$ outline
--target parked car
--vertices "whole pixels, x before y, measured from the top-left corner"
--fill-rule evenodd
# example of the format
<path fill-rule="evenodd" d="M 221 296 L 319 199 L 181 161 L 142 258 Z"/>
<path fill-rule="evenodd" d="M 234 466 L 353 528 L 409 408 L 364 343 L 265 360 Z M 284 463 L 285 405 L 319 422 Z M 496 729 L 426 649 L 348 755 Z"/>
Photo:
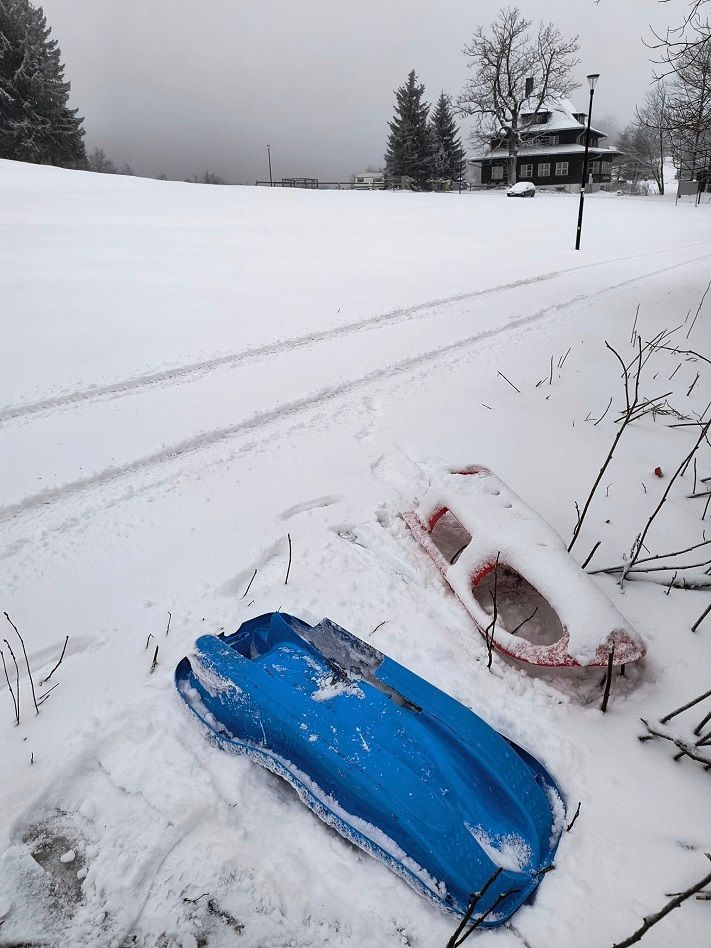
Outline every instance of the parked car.
<path fill-rule="evenodd" d="M 536 191 L 535 185 L 532 182 L 524 181 L 520 181 L 509 188 L 506 193 L 510 197 L 527 197 L 534 198 Z"/>

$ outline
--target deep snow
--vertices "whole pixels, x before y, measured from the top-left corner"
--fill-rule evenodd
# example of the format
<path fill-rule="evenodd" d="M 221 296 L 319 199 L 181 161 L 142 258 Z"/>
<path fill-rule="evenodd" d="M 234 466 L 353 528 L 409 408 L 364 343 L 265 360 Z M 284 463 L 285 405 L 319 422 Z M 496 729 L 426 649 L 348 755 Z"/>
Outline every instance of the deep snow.
<path fill-rule="evenodd" d="M 592 197 L 587 201 L 582 252 L 571 250 L 578 201 L 568 195 L 540 195 L 533 201 L 508 201 L 502 194 L 426 195 L 215 188 L 93 175 L 0 162 L 2 292 L 0 385 L 2 602 L 25 638 L 37 682 L 48 674 L 70 636 L 55 691 L 35 717 L 27 677 L 21 679 L 22 724 L 16 729 L 5 679 L 0 677 L 1 796 L 0 945 L 31 938 L 59 945 L 303 946 L 444 946 L 452 924 L 383 867 L 322 825 L 277 777 L 209 747 L 181 710 L 172 686 L 172 670 L 200 633 L 235 629 L 244 618 L 281 607 L 314 623 L 327 615 L 463 702 L 544 762 L 580 816 L 532 905 L 521 908 L 508 928 L 478 936 L 479 945 L 606 948 L 635 930 L 643 916 L 708 872 L 710 775 L 688 760 L 673 763 L 671 745 L 637 742 L 643 725 L 710 687 L 711 620 L 689 632 L 711 595 L 631 582 L 621 596 L 612 578 L 595 579 L 648 644 L 649 654 L 640 672 L 615 680 L 609 712 L 599 713 L 599 675 L 576 694 L 576 681 L 529 675 L 497 656 L 489 674 L 485 643 L 400 518 L 426 490 L 430 465 L 485 463 L 568 541 L 575 523 L 574 500 L 583 501 L 614 435 L 623 397 L 618 366 L 603 345 L 606 338 L 628 357 L 636 305 L 643 339 L 689 320 L 673 339 L 708 356 L 711 297 L 685 337 L 711 272 L 711 209 L 657 198 Z M 667 484 L 652 473 L 659 465 L 668 477 L 694 441 L 693 429 L 669 428 L 663 416 L 638 423 L 626 433 L 573 553 L 580 562 L 600 539 L 592 566 L 618 564 Z M 711 398 L 708 366 L 659 352 L 646 363 L 643 388 L 686 414 L 703 412 Z M 703 500 L 690 500 L 691 470 L 674 491 L 648 542 L 652 552 L 683 548 L 702 539 Z M 647 948 L 709 944 L 710 904 L 692 899 L 644 937 Z M 673 732 L 689 736 L 701 710 L 675 718 Z M 697 474 L 711 475 L 711 449 L 703 447 Z M 287 531 L 293 540 L 293 566 L 286 586 Z M 613 394 L 613 409 L 595 425 Z"/>

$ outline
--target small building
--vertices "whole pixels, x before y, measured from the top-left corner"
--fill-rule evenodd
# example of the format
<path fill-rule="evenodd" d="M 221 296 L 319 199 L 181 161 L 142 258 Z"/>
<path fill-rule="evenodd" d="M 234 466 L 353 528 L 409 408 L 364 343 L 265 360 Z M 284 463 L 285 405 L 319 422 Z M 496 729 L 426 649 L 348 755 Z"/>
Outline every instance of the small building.
<path fill-rule="evenodd" d="M 354 189 L 359 189 L 376 190 L 385 189 L 386 185 L 385 172 L 363 172 L 365 173 L 355 175 L 354 185 Z"/>
<path fill-rule="evenodd" d="M 522 112 L 523 123 L 533 120 L 530 126 L 523 132 L 517 158 L 517 181 L 528 180 L 535 184 L 537 188 L 579 191 L 582 180 L 587 114 L 578 112 L 570 99 L 546 101 L 537 114 Z M 480 155 L 468 160 L 468 164 L 480 166 L 482 185 L 492 187 L 508 185 L 508 146 L 502 133 L 490 140 L 488 148 Z M 602 144 L 607 137 L 600 129 L 591 126 L 588 163 L 588 179 L 594 189 L 611 181 L 612 160 L 621 153 L 616 149 Z"/>

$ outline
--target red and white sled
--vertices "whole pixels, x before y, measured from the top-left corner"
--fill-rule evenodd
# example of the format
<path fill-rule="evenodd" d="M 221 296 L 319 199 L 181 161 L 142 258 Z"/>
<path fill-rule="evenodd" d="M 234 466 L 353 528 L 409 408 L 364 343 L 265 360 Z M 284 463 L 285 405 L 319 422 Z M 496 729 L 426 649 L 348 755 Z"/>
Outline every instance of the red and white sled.
<path fill-rule="evenodd" d="M 403 515 L 411 531 L 431 557 L 492 648 L 522 662 L 549 667 L 606 666 L 612 649 L 614 666 L 641 660 L 647 651 L 641 639 L 609 599 L 571 557 L 559 535 L 499 479 L 484 467 L 474 466 L 462 471 L 439 471 L 431 478 L 430 487 L 415 510 Z"/>

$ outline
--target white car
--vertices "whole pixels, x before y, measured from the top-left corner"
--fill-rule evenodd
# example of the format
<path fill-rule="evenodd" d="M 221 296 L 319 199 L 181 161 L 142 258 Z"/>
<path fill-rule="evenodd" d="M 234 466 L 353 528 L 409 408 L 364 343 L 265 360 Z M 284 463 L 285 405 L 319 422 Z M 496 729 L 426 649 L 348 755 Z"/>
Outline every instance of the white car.
<path fill-rule="evenodd" d="M 524 181 L 520 181 L 509 188 L 506 193 L 510 197 L 527 197 L 534 198 L 536 191 L 535 185 L 532 182 Z"/>

